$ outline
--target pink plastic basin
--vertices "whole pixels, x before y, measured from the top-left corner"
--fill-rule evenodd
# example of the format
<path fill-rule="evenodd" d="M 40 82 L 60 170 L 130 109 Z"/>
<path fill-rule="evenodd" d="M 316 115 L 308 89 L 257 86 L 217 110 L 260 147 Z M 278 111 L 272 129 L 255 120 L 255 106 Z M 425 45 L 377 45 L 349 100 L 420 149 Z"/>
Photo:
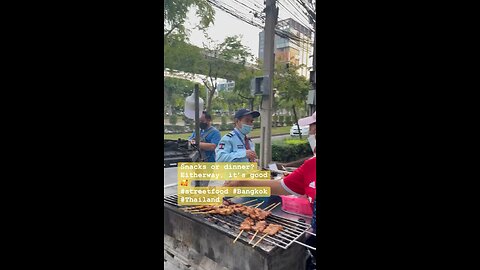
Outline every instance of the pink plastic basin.
<path fill-rule="evenodd" d="M 285 196 L 281 195 L 283 196 L 279 196 L 282 198 L 282 210 L 286 212 L 302 215 L 311 217 L 312 215 L 312 209 L 309 200 L 306 198 L 299 197 L 291 195 Z"/>

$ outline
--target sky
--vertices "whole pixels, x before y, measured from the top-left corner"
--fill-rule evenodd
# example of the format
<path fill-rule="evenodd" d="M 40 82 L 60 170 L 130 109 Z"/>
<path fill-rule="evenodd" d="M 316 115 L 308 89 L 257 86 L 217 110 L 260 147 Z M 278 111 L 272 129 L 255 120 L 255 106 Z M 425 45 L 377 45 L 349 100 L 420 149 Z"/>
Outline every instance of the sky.
<path fill-rule="evenodd" d="M 217 41 L 223 41 L 227 36 L 240 35 L 242 36 L 242 43 L 249 48 L 251 53 L 256 57 L 258 57 L 259 44 L 259 33 L 263 30 L 251 25 L 215 7 L 215 17 L 214 24 L 208 28 L 207 33 Z M 290 18 L 297 17 L 300 22 L 309 27 L 307 20 L 299 14 L 299 7 L 294 7 L 290 4 L 296 0 L 282 0 L 277 2 L 277 7 L 279 7 L 279 20 Z M 191 43 L 202 48 L 202 42 L 206 42 L 203 32 L 195 29 L 190 31 L 189 39 Z M 249 9 L 237 2 L 229 0 L 221 0 L 220 3 L 225 3 L 245 14 L 246 14 L 247 18 L 253 18 L 253 15 L 248 13 Z M 198 24 L 199 20 L 195 14 L 195 9 L 191 9 L 188 14 L 186 24 L 186 29 L 193 29 L 194 26 Z M 264 7 L 263 0 L 239 0 L 243 3 L 256 10 L 260 11 L 260 7 Z"/>
<path fill-rule="evenodd" d="M 215 41 L 223 41 L 227 36 L 240 35 L 242 36 L 242 43 L 249 48 L 251 53 L 256 57 L 258 57 L 259 39 L 259 34 L 261 29 L 250 25 L 215 7 L 215 18 L 214 25 L 210 26 L 207 32 Z M 191 43 L 202 48 L 202 42 L 206 42 L 203 32 L 198 30 L 191 30 L 189 37 Z M 199 21 L 195 14 L 195 10 L 190 10 L 186 27 L 188 29 L 192 29 Z"/>

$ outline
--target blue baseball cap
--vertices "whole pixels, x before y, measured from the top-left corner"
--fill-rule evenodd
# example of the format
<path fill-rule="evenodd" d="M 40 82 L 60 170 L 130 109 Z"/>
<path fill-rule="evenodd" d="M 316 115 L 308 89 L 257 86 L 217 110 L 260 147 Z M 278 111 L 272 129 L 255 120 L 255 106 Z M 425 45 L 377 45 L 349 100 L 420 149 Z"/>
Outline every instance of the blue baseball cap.
<path fill-rule="evenodd" d="M 241 109 L 236 112 L 234 117 L 238 119 L 239 119 L 247 115 L 252 115 L 253 118 L 256 118 L 260 116 L 260 113 L 257 111 L 251 111 L 247 109 Z"/>

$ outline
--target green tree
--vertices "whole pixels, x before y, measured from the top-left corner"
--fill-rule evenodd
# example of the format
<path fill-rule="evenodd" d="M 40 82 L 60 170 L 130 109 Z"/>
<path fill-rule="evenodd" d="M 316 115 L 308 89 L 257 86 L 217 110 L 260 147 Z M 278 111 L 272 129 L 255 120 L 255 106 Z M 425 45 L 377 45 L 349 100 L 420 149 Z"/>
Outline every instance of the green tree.
<path fill-rule="evenodd" d="M 309 80 L 303 76 L 299 75 L 297 72 L 299 66 L 290 65 L 288 68 L 283 65 L 276 65 L 274 79 L 274 86 L 277 90 L 278 100 L 278 107 L 281 108 L 286 109 L 290 111 L 290 108 L 295 108 L 298 113 L 300 108 L 302 111 L 307 101 L 308 92 L 311 88 Z"/>
<path fill-rule="evenodd" d="M 164 108 L 164 112 L 169 112 L 173 113 L 177 112 L 184 107 L 185 99 L 187 97 L 193 93 L 195 82 L 189 81 L 191 80 L 177 78 L 165 77 L 164 80 L 164 95 L 165 101 Z M 200 90 L 200 97 L 205 97 L 205 89 L 201 84 L 199 88 Z"/>
<path fill-rule="evenodd" d="M 196 8 L 196 16 L 200 18 L 200 23 L 195 27 L 200 29 L 204 29 L 210 26 L 214 21 L 215 11 L 212 7 L 207 0 L 164 0 L 164 39 L 172 35 L 176 35 L 184 40 L 186 37 L 186 30 L 184 26 L 186 17 L 188 12 L 191 8 Z"/>
<path fill-rule="evenodd" d="M 238 73 L 238 77 L 235 83 L 235 87 L 234 92 L 237 96 L 243 99 L 243 102 L 247 102 L 250 110 L 254 110 L 255 106 L 255 97 L 251 95 L 251 80 L 258 76 L 262 76 L 263 72 L 258 62 L 257 64 L 251 67 L 245 67 Z"/>
<path fill-rule="evenodd" d="M 212 101 L 217 90 L 217 79 L 221 78 L 234 81 L 238 78 L 238 74 L 244 69 L 248 59 L 253 57 L 248 48 L 241 43 L 241 36 L 236 36 L 226 37 L 222 43 L 218 43 L 214 41 L 207 35 L 205 35 L 209 42 L 208 44 L 204 44 L 204 52 L 206 60 L 204 64 L 204 70 L 206 77 L 203 82 L 208 92 L 208 96 L 206 106 L 207 111 L 211 110 Z"/>
<path fill-rule="evenodd" d="M 173 37 L 166 38 L 166 42 L 164 46 L 164 69 L 174 70 L 187 72 L 195 74 L 202 73 L 202 69 L 204 69 L 205 63 L 205 57 L 203 56 L 201 48 L 197 47 L 186 42 L 178 38 L 175 34 Z"/>

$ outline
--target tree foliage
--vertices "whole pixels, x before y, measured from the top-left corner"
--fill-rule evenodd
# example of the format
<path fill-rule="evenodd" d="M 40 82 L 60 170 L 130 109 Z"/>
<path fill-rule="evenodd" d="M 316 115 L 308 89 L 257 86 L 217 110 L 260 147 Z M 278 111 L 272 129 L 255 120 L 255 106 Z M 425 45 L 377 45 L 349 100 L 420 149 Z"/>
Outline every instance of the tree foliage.
<path fill-rule="evenodd" d="M 246 68 L 241 71 L 238 75 L 235 85 L 234 94 L 235 97 L 240 98 L 240 101 L 244 103 L 248 103 L 248 107 L 251 111 L 255 109 L 255 97 L 251 95 L 251 80 L 256 77 L 263 75 L 263 71 L 258 62 L 254 67 L 250 68 Z"/>
<path fill-rule="evenodd" d="M 290 65 L 288 68 L 283 65 L 276 65 L 274 79 L 274 86 L 277 90 L 278 100 L 278 108 L 286 109 L 290 111 L 290 110 L 294 105 L 298 112 L 304 108 L 308 97 L 308 92 L 311 88 L 309 80 L 303 76 L 299 75 L 297 72 L 299 66 Z"/>
<path fill-rule="evenodd" d="M 222 78 L 235 81 L 238 79 L 238 74 L 247 68 L 245 66 L 248 59 L 253 57 L 248 48 L 241 43 L 241 36 L 236 36 L 226 37 L 224 41 L 220 43 L 214 41 L 206 35 L 209 44 L 204 44 L 205 61 L 204 70 L 206 77 L 203 82 L 208 92 L 208 98 L 206 104 L 207 111 L 210 111 L 213 98 L 217 90 L 218 86 L 217 79 Z"/>
<path fill-rule="evenodd" d="M 211 25 L 214 21 L 215 11 L 209 3 L 205 0 L 164 0 L 164 38 L 166 38 L 173 34 L 177 34 L 179 37 L 184 38 L 186 37 L 186 30 L 184 26 L 186 17 L 188 12 L 191 8 L 196 8 L 196 16 L 200 18 L 200 24 L 195 27 L 200 29 L 204 29 Z"/>
<path fill-rule="evenodd" d="M 166 77 L 164 79 L 164 93 L 165 105 L 164 112 L 169 112 L 174 113 L 179 111 L 183 109 L 185 102 L 185 98 L 189 96 L 193 93 L 195 82 L 185 79 Z M 205 100 L 205 88 L 201 85 L 199 85 L 199 96 Z"/>

